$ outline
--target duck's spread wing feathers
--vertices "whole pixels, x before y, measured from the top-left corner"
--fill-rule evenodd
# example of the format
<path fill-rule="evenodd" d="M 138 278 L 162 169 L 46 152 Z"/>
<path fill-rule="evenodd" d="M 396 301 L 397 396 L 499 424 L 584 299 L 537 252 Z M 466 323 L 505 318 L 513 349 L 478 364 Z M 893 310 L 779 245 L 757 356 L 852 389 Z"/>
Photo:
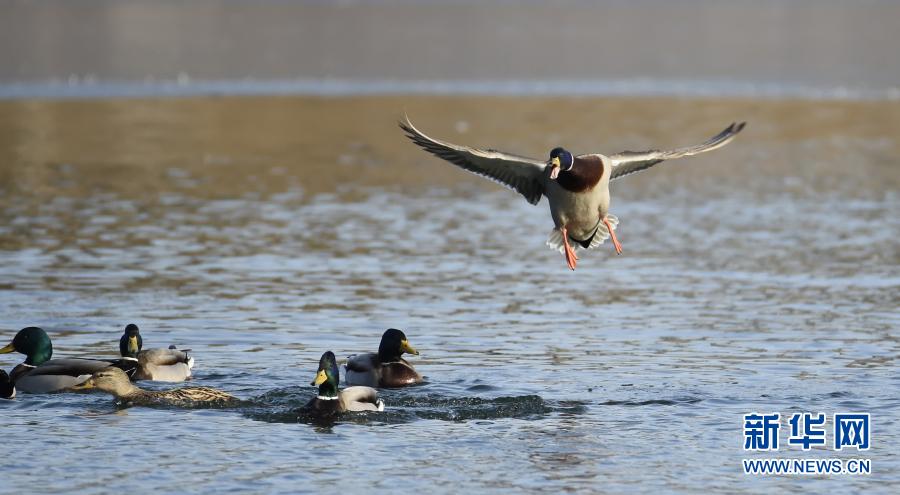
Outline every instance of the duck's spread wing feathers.
<path fill-rule="evenodd" d="M 718 134 L 702 144 L 670 150 L 652 150 L 639 152 L 625 151 L 609 156 L 613 163 L 610 180 L 614 180 L 633 173 L 639 172 L 665 160 L 689 156 L 717 149 L 729 143 L 745 126 L 745 122 L 740 123 L 733 123 Z"/>
<path fill-rule="evenodd" d="M 529 203 L 537 204 L 545 191 L 541 178 L 547 164 L 541 161 L 492 150 L 484 150 L 457 145 L 429 137 L 414 127 L 408 118 L 398 124 L 407 134 L 408 138 L 423 149 L 468 171 L 488 178 L 515 190 L 524 196 Z"/>

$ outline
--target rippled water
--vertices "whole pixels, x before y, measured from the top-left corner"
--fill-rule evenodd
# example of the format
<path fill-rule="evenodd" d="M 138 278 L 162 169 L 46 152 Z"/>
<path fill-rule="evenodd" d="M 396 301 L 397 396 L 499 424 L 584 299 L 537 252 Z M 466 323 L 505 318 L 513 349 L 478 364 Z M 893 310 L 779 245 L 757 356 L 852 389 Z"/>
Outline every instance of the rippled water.
<path fill-rule="evenodd" d="M 890 492 L 900 482 L 898 457 L 899 256 L 900 106 L 891 102 L 822 102 L 574 98 L 323 98 L 283 97 L 161 100 L 3 101 L 0 109 L 0 339 L 10 339 L 21 326 L 39 325 L 51 332 L 56 356 L 111 356 L 125 323 L 140 324 L 146 345 L 190 347 L 198 360 L 194 384 L 219 387 L 247 401 L 232 409 L 118 408 L 108 396 L 89 394 L 25 395 L 0 404 L 5 423 L 1 493 L 147 491 L 157 486 L 189 492 L 343 490 L 697 492 L 766 492 L 789 489 Z M 543 245 L 552 224 L 544 203 L 534 208 L 511 193 L 454 169 L 405 143 L 394 123 L 405 109 L 425 131 L 455 141 L 540 156 L 557 144 L 582 152 L 690 144 L 739 119 L 750 123 L 734 143 L 715 153 L 658 167 L 614 183 L 612 211 L 619 216 L 624 255 L 616 257 L 610 246 L 584 254 L 576 272 L 567 271 L 563 258 Z M 871 477 L 761 478 L 742 475 L 742 414 L 753 412 L 870 412 L 874 420 Z M 341 356 L 376 349 L 382 330 L 402 327 L 422 355 L 411 359 L 428 382 L 415 388 L 383 391 L 387 410 L 322 424 L 296 412 L 315 392 L 308 384 L 325 349 Z M 852 452 L 815 451 L 805 457 L 860 457 Z M 22 356 L 3 354 L 0 365 L 9 370 Z"/>

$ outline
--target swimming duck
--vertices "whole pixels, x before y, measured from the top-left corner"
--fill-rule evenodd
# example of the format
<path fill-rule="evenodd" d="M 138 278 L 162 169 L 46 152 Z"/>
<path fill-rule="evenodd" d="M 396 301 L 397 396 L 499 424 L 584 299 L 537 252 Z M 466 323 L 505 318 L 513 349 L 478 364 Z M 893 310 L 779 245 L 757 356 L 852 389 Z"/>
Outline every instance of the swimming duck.
<path fill-rule="evenodd" d="M 135 405 L 167 405 L 180 406 L 203 405 L 225 405 L 240 401 L 236 397 L 219 390 L 207 387 L 187 387 L 164 391 L 150 391 L 141 389 L 132 383 L 124 371 L 115 367 L 111 367 L 96 372 L 83 383 L 71 387 L 72 390 L 86 390 L 95 388 L 113 395 L 119 400 Z"/>
<path fill-rule="evenodd" d="M 555 225 L 548 238 L 547 245 L 565 255 L 568 267 L 574 271 L 578 259 L 572 246 L 573 242 L 580 249 L 592 249 L 611 237 L 616 252 L 621 255 L 622 247 L 615 233 L 619 220 L 608 212 L 610 203 L 609 182 L 646 169 L 665 160 L 689 156 L 717 149 L 729 143 L 744 127 L 745 123 L 733 123 L 718 134 L 702 144 L 665 151 L 653 150 L 637 152 L 625 151 L 611 155 L 593 154 L 575 155 L 560 146 L 551 150 L 548 161 L 539 160 L 503 153 L 492 149 L 484 150 L 457 145 L 429 137 L 414 127 L 407 116 L 399 125 L 414 143 L 425 150 L 466 170 L 493 180 L 513 189 L 522 194 L 529 203 L 537 205 L 543 195 L 548 198 L 552 218 Z"/>
<path fill-rule="evenodd" d="M 339 390 L 338 386 L 339 380 L 339 370 L 335 356 L 331 351 L 327 351 L 321 357 L 317 373 L 310 385 L 319 387 L 317 396 L 311 400 L 305 405 L 304 409 L 317 415 L 327 416 L 350 411 L 384 411 L 384 403 L 377 395 L 377 391 L 372 387 L 355 386 Z"/>
<path fill-rule="evenodd" d="M 124 369 L 133 380 L 150 380 L 172 382 L 181 382 L 191 377 L 191 372 L 194 362 L 193 358 L 185 351 L 179 351 L 173 347 L 167 348 L 142 349 L 142 339 L 138 326 L 134 324 L 127 325 L 119 343 L 119 349 L 126 366 L 132 369 Z"/>
<path fill-rule="evenodd" d="M 400 356 L 404 353 L 419 355 L 418 351 L 410 345 L 406 336 L 401 330 L 391 328 L 384 332 L 377 353 L 372 353 L 350 356 L 346 365 L 345 381 L 349 385 L 360 385 L 372 387 L 400 387 L 420 383 L 424 380 L 414 367 Z"/>
<path fill-rule="evenodd" d="M 7 399 L 11 399 L 15 397 L 16 391 L 15 387 L 11 381 L 6 371 L 0 369 L 0 398 Z"/>
<path fill-rule="evenodd" d="M 10 380 L 18 390 L 29 393 L 47 393 L 63 390 L 84 381 L 97 371 L 115 365 L 121 365 L 121 360 L 107 360 L 76 358 L 52 359 L 52 345 L 49 337 L 44 330 L 38 327 L 28 327 L 19 331 L 11 343 L 0 349 L 0 354 L 18 352 L 27 355 L 25 362 L 16 366 L 10 374 Z"/>

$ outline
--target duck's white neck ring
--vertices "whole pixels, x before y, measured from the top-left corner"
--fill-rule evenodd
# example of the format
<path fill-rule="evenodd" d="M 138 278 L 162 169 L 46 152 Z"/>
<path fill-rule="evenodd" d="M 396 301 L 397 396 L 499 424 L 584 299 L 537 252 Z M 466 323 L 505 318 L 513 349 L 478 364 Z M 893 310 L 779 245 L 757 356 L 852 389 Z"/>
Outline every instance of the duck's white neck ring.
<path fill-rule="evenodd" d="M 35 368 L 38 366 L 28 364 L 26 363 L 22 363 L 19 365 L 24 366 L 30 368 Z"/>
<path fill-rule="evenodd" d="M 120 358 L 123 360 L 133 361 L 137 362 L 139 360 L 136 358 L 130 357 L 126 357 L 128 356 Z"/>
<path fill-rule="evenodd" d="M 337 400 L 340 398 L 337 396 L 330 396 L 332 397 L 319 395 L 317 397 L 318 400 Z"/>

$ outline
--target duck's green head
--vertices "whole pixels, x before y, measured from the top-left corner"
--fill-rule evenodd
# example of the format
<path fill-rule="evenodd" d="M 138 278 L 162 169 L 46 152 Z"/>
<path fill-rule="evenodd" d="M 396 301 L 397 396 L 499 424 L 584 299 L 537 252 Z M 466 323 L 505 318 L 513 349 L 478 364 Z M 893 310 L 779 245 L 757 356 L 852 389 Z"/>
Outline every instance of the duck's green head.
<path fill-rule="evenodd" d="M 550 159 L 548 164 L 552 167 L 551 170 L 550 177 L 553 181 L 556 179 L 561 171 L 570 171 L 574 165 L 574 156 L 567 150 L 561 147 L 557 147 L 550 151 Z"/>
<path fill-rule="evenodd" d="M 52 355 L 52 345 L 49 337 L 45 331 L 38 327 L 26 327 L 18 332 L 11 343 L 0 349 L 0 354 L 14 352 L 18 352 L 27 356 L 25 364 L 34 366 L 38 366 L 51 359 Z"/>
<path fill-rule="evenodd" d="M 326 397 L 334 397 L 338 395 L 339 370 L 335 356 L 331 351 L 327 351 L 321 357 L 317 373 L 311 385 L 319 387 L 319 395 Z"/>
<path fill-rule="evenodd" d="M 385 331 L 380 342 L 378 354 L 379 358 L 382 362 L 391 362 L 398 361 L 403 353 L 418 355 L 419 353 L 415 348 L 410 345 L 406 336 L 401 330 L 392 328 Z"/>
<path fill-rule="evenodd" d="M 142 347 L 142 339 L 137 325 L 133 324 L 128 324 L 125 329 L 124 333 L 120 339 L 119 346 L 121 356 L 126 357 L 136 358 Z"/>

